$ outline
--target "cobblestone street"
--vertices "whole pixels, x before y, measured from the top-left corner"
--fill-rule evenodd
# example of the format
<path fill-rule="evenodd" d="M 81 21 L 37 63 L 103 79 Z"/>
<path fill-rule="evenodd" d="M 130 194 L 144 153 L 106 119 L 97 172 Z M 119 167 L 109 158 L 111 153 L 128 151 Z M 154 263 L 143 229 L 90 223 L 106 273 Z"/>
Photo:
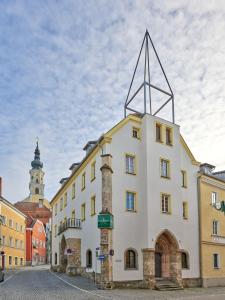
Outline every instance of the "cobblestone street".
<path fill-rule="evenodd" d="M 68 277 L 67 275 L 63 274 L 52 273 L 47 267 L 28 267 L 21 270 L 6 272 L 5 282 L 0 284 L 0 300 L 33 300 L 39 299 L 43 300 L 58 299 L 62 300 L 71 299 L 77 299 L 75 300 L 86 299 L 142 299 L 157 300 L 164 299 L 186 299 L 184 300 L 198 299 L 202 300 L 213 299 L 220 300 L 225 299 L 225 288 L 217 288 L 203 289 L 199 288 L 191 289 L 186 289 L 182 291 L 161 292 L 146 290 L 100 290 L 95 287 L 91 281 L 80 277 Z"/>

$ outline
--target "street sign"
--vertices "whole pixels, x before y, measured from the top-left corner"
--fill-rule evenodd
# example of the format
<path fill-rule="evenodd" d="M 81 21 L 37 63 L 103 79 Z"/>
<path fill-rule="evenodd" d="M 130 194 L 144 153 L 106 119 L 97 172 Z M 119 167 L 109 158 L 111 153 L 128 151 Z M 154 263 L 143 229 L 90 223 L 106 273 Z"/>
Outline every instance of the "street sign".
<path fill-rule="evenodd" d="M 106 214 L 99 214 L 98 217 L 98 228 L 112 229 L 113 227 L 113 215 L 112 215 L 108 213 Z"/>
<path fill-rule="evenodd" d="M 99 255 L 98 258 L 100 260 L 104 260 L 105 259 L 105 255 Z"/>

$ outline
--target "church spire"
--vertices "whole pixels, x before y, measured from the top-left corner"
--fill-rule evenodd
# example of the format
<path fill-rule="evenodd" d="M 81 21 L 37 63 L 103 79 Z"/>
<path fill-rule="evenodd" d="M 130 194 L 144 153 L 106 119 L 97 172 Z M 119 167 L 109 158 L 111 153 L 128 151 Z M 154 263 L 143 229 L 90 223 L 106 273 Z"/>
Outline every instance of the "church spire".
<path fill-rule="evenodd" d="M 34 159 L 31 163 L 32 168 L 35 169 L 42 169 L 43 165 L 43 164 L 40 160 L 40 152 L 39 147 L 38 140 L 37 138 L 36 146 L 34 154 Z"/>

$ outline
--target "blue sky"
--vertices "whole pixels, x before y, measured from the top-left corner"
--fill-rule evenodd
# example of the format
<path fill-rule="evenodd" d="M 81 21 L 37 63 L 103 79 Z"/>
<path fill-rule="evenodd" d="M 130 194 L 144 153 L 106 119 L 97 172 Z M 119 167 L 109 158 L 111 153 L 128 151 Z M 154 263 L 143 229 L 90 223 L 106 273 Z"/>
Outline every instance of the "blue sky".
<path fill-rule="evenodd" d="M 0 174 L 3 178 L 3 195 L 12 202 L 21 200 L 28 195 L 29 173 L 30 163 L 33 158 L 36 136 L 39 136 L 41 155 L 44 165 L 46 189 L 45 193 L 49 200 L 58 189 L 60 178 L 69 175 L 69 166 L 74 162 L 80 161 L 84 155 L 83 146 L 88 140 L 96 139 L 116 123 L 123 118 L 123 107 L 137 57 L 145 30 L 149 30 L 175 95 L 176 123 L 181 126 L 181 131 L 193 153 L 199 161 L 212 163 L 220 169 L 225 168 L 225 68 L 225 5 L 223 0 L 207 1 L 174 0 L 166 1 L 122 1 L 118 0 L 72 1 L 20 1 L 0 0 L 0 7 Z"/>

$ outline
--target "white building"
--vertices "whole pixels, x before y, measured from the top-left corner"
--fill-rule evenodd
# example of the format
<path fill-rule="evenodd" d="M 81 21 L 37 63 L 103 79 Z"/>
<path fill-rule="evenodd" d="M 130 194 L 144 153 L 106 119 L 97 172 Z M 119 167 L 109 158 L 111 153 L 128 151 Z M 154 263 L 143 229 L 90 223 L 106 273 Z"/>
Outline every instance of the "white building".
<path fill-rule="evenodd" d="M 199 237 L 197 183 L 196 177 L 199 166 L 181 135 L 179 126 L 175 124 L 146 113 L 141 116 L 136 114 L 128 116 L 96 141 L 89 142 L 85 147 L 86 155 L 81 163 L 71 165 L 71 175 L 62 182 L 62 186 L 51 201 L 51 205 L 53 209 L 52 224 L 52 266 L 56 269 L 63 269 L 68 272 L 95 275 L 102 285 L 107 287 L 131 285 L 150 288 L 155 286 L 157 278 L 165 278 L 174 282 L 178 285 L 190 286 L 199 285 Z M 106 228 L 98 229 L 98 215 L 102 212 L 99 218 L 113 219 L 113 226 L 105 225 Z M 104 255 L 102 263 L 96 256 L 96 248 L 98 254 Z"/>

